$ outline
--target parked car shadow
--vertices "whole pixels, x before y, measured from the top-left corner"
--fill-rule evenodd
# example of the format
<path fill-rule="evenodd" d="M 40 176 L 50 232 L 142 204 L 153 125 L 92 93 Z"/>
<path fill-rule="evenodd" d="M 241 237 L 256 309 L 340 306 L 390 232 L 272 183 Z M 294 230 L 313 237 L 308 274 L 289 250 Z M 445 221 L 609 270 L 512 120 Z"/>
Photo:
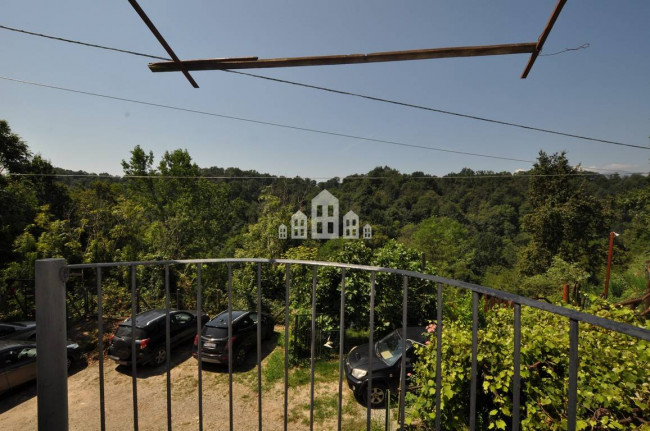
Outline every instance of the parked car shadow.
<path fill-rule="evenodd" d="M 250 371 L 257 366 L 257 352 L 255 347 L 248 352 L 245 362 L 241 364 L 234 364 L 233 369 L 233 373 L 244 372 Z M 262 341 L 261 358 L 263 360 L 273 352 L 277 346 L 279 333 L 274 331 L 272 335 L 266 340 Z M 226 365 L 210 363 L 204 362 L 202 366 L 203 371 L 219 373 L 228 373 L 228 366 Z"/>
<path fill-rule="evenodd" d="M 173 347 L 170 356 L 170 367 L 172 368 L 192 358 L 192 353 L 193 339 Z M 165 374 L 167 369 L 165 364 L 155 367 L 148 364 L 137 364 L 136 372 L 137 378 L 145 379 L 154 376 Z M 118 365 L 115 370 L 126 375 L 131 376 L 132 367 L 130 365 Z M 110 359 L 107 359 L 105 363 L 114 362 Z"/>

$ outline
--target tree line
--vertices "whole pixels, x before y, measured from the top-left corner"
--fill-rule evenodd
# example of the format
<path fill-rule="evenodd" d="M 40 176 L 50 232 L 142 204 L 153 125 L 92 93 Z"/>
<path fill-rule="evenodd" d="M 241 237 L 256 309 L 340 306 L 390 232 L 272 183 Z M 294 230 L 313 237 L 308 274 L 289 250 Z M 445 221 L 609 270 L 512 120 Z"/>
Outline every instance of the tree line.
<path fill-rule="evenodd" d="M 532 169 L 518 173 L 465 170 L 439 177 L 419 172 L 405 174 L 389 167 L 377 167 L 369 172 L 320 182 L 307 178 L 282 178 L 237 168 L 199 167 L 187 150 L 177 149 L 157 156 L 137 145 L 122 161 L 123 177 L 75 172 L 52 166 L 42 155 L 33 155 L 28 146 L 4 121 L 0 121 L 0 314 L 5 317 L 21 314 L 21 292 L 32 290 L 35 259 L 62 256 L 70 263 L 223 257 L 304 258 L 408 268 L 477 283 L 533 297 L 558 297 L 562 284 L 569 284 L 576 292 L 599 292 L 603 281 L 609 231 L 620 232 L 615 245 L 611 293 L 616 298 L 632 297 L 645 289 L 645 263 L 650 257 L 650 178 L 646 175 L 600 175 L 570 165 L 565 153 L 547 154 L 541 151 Z M 297 210 L 308 212 L 311 198 L 324 188 L 338 197 L 342 208 L 351 209 L 374 227 L 372 241 L 278 239 L 277 229 Z M 283 291 L 281 274 L 265 273 L 265 306 L 270 309 Z M 234 274 L 240 300 L 245 305 L 253 290 L 251 272 L 242 267 Z M 154 303 L 160 296 L 160 274 L 143 274 L 142 295 Z M 226 272 L 217 268 L 205 275 L 208 294 L 224 293 Z M 195 276 L 193 268 L 175 270 L 173 280 L 180 291 L 191 292 Z M 128 276 L 115 271 L 105 281 L 117 291 L 128 285 Z M 122 301 L 115 300 L 116 313 Z"/>

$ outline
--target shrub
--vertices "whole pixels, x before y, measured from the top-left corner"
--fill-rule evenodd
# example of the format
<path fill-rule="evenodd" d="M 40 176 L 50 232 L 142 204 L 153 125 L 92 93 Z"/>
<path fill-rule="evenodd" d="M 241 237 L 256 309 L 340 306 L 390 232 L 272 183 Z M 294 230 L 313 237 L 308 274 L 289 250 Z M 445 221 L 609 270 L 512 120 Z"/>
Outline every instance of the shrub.
<path fill-rule="evenodd" d="M 634 429 L 650 416 L 650 374 L 647 365 L 650 360 L 650 343 L 587 324 L 580 324 L 579 342 L 578 398 L 577 429 Z M 521 427 L 525 430 L 566 430 L 567 414 L 569 355 L 568 319 L 527 307 L 522 307 L 521 354 Z M 499 307 L 485 314 L 485 325 L 478 330 L 477 429 L 509 429 L 511 421 L 513 364 L 513 312 L 511 308 Z M 452 430 L 463 429 L 468 425 L 471 358 L 471 324 L 461 321 L 444 322 L 442 353 L 442 402 L 441 411 L 443 428 Z M 435 421 L 435 396 L 436 340 L 434 332 L 427 345 L 419 348 L 420 360 L 416 366 L 416 393 L 410 395 L 408 423 L 414 428 L 431 429 Z M 633 313 L 628 310 L 608 309 L 605 303 L 594 297 L 587 312 L 611 319 L 637 324 Z"/>

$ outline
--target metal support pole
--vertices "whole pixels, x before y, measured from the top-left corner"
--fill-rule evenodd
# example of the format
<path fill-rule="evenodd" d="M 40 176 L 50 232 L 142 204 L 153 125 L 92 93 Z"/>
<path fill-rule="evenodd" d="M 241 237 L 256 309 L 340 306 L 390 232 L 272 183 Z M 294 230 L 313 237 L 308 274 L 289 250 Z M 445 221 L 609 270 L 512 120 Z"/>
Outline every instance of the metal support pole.
<path fill-rule="evenodd" d="M 609 286 L 610 282 L 610 274 L 612 258 L 613 251 L 614 237 L 619 235 L 614 232 L 610 232 L 609 237 L 609 242 L 608 255 L 606 271 L 604 291 L 603 295 L 605 299 L 608 297 Z"/>
<path fill-rule="evenodd" d="M 45 259 L 36 261 L 35 268 L 35 286 L 37 349 L 38 358 L 37 365 L 38 378 L 37 383 L 38 427 L 39 431 L 52 430 L 56 431 L 68 429 L 67 355 L 66 344 L 66 302 L 65 283 L 62 277 L 65 264 L 65 259 Z"/>

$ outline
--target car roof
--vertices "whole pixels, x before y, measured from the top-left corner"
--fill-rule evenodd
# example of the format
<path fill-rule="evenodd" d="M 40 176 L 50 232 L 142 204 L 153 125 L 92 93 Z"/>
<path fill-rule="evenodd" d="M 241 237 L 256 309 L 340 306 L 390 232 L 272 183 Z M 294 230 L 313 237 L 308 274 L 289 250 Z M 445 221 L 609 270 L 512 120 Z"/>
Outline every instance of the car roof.
<path fill-rule="evenodd" d="M 138 328 L 143 328 L 147 326 L 152 322 L 166 315 L 166 309 L 153 309 L 142 312 L 136 315 L 135 320 L 135 326 Z M 186 310 L 180 310 L 170 309 L 170 315 L 175 314 L 179 312 L 184 312 L 194 314 L 192 311 Z M 122 322 L 119 326 L 131 326 L 131 318 L 129 317 Z"/>
<path fill-rule="evenodd" d="M 228 321 L 228 311 L 224 311 L 215 317 L 206 324 L 207 326 L 216 327 L 227 327 Z M 245 315 L 250 313 L 249 311 L 239 310 L 231 310 L 233 323 L 235 322 Z"/>
<path fill-rule="evenodd" d="M 17 329 L 20 328 L 31 328 L 36 326 L 36 322 L 34 321 L 13 321 L 11 322 L 0 322 L 0 325 L 7 326 L 16 327 Z"/>
<path fill-rule="evenodd" d="M 35 346 L 35 343 L 31 341 L 13 340 L 0 340 L 0 350 L 2 350 L 15 347 L 30 346 Z"/>

